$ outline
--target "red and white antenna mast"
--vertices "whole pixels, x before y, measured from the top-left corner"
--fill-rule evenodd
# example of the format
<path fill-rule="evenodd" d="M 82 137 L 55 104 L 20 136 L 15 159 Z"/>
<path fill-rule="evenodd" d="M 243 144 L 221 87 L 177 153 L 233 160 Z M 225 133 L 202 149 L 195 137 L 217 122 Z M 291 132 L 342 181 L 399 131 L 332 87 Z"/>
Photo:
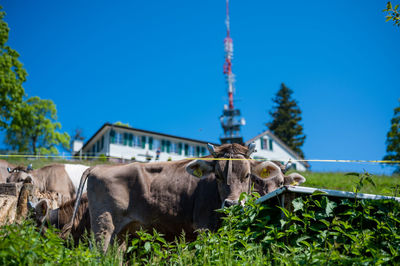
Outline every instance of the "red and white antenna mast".
<path fill-rule="evenodd" d="M 229 0 L 226 0 L 226 21 L 227 35 L 224 40 L 225 59 L 224 66 L 224 74 L 225 74 L 228 87 L 228 91 L 229 105 L 223 109 L 223 114 L 220 118 L 221 125 L 224 131 L 224 136 L 220 138 L 222 144 L 227 143 L 238 143 L 243 144 L 243 139 L 240 134 L 240 127 L 245 124 L 244 118 L 240 118 L 240 110 L 234 108 L 233 95 L 235 91 L 234 84 L 235 79 L 232 70 L 233 48 L 233 42 L 230 36 L 230 28 L 229 5 Z"/>
<path fill-rule="evenodd" d="M 225 39 L 224 40 L 225 60 L 224 67 L 224 73 L 226 77 L 228 85 L 229 109 L 234 109 L 233 103 L 234 83 L 234 75 L 232 72 L 233 47 L 233 42 L 231 37 L 230 36 L 230 28 L 229 7 L 229 0 L 226 0 L 226 22 L 225 20 L 227 31 L 227 35 Z"/>

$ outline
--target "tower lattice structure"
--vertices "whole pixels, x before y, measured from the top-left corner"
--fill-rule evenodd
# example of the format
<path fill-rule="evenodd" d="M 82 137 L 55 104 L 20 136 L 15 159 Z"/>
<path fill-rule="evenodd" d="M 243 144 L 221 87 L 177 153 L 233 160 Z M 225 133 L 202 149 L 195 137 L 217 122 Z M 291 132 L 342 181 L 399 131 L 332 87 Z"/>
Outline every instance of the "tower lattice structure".
<path fill-rule="evenodd" d="M 240 132 L 241 130 L 241 126 L 245 124 L 245 120 L 241 116 L 240 110 L 234 108 L 234 102 L 233 98 L 235 90 L 234 84 L 235 80 L 235 77 L 232 71 L 233 47 L 233 41 L 230 35 L 230 28 L 229 5 L 229 0 L 226 0 L 226 21 L 227 35 L 224 41 L 225 59 L 223 72 L 226 78 L 229 102 L 224 107 L 223 113 L 220 117 L 220 121 L 224 132 L 220 140 L 222 144 L 227 143 L 238 143 L 243 144 L 243 139 Z"/>

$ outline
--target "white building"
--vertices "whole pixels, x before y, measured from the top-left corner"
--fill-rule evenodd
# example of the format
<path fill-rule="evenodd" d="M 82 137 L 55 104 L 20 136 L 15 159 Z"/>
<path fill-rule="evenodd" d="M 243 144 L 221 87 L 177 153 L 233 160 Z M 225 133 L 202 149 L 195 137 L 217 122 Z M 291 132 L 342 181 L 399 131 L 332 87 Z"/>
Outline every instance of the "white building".
<path fill-rule="evenodd" d="M 128 126 L 106 123 L 83 145 L 80 143 L 74 143 L 74 154 L 89 158 L 93 155 L 97 157 L 103 155 L 111 158 L 127 160 L 133 160 L 145 162 L 158 160 L 162 161 L 183 159 L 187 157 L 201 157 L 209 154 L 207 147 L 207 142 L 155 132 L 133 128 Z M 268 130 L 244 143 L 247 145 L 254 141 L 256 144 L 256 152 L 252 154 L 254 159 L 276 160 L 285 163 L 289 160 L 301 160 L 301 157 L 288 147 Z M 293 162 L 296 169 L 300 171 L 304 171 L 310 166 L 305 162 Z M 217 146 L 220 144 L 210 143 Z"/>
<path fill-rule="evenodd" d="M 106 123 L 83 145 L 81 149 L 74 150 L 74 154 L 89 158 L 93 156 L 99 156 L 104 155 L 111 158 L 117 158 L 127 160 L 133 160 L 145 162 L 158 160 L 162 161 L 183 159 L 187 157 L 201 157 L 209 154 L 207 147 L 207 142 L 165 134 L 144 130 L 134 128 L 126 126 Z M 212 143 L 214 146 L 219 144 Z M 73 146 L 79 147 L 78 144 Z"/>
<path fill-rule="evenodd" d="M 252 142 L 255 142 L 256 146 L 256 152 L 252 154 L 254 159 L 262 159 L 273 160 L 278 161 L 284 164 L 290 160 L 293 162 L 293 166 L 296 170 L 301 171 L 306 171 L 309 166 L 308 162 L 295 162 L 295 160 L 300 160 L 304 159 L 286 145 L 277 137 L 273 133 L 267 130 L 253 138 L 249 140 L 245 143 L 247 145 Z"/>

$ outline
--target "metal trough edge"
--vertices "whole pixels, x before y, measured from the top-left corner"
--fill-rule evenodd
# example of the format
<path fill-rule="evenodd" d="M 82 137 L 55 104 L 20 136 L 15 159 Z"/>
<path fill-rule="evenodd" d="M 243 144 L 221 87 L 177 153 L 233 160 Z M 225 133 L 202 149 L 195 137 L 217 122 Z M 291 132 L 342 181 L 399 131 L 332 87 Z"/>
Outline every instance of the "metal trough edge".
<path fill-rule="evenodd" d="M 312 194 L 316 191 L 324 192 L 326 196 L 329 196 L 345 198 L 352 198 L 363 199 L 378 200 L 391 199 L 400 202 L 400 198 L 398 197 L 387 196 L 371 194 L 358 193 L 336 190 L 324 189 L 307 187 L 297 186 L 284 186 L 280 188 L 263 196 L 256 200 L 256 203 L 261 203 L 266 201 L 287 191 L 292 192 L 306 194 Z"/>

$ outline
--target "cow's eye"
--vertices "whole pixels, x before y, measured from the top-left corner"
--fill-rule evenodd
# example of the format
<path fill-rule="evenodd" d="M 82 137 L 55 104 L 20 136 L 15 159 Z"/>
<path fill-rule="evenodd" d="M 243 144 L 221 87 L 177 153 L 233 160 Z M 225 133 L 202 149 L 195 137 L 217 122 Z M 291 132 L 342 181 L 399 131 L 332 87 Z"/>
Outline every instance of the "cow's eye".
<path fill-rule="evenodd" d="M 282 180 L 280 183 L 280 186 L 283 186 L 284 182 Z"/>

